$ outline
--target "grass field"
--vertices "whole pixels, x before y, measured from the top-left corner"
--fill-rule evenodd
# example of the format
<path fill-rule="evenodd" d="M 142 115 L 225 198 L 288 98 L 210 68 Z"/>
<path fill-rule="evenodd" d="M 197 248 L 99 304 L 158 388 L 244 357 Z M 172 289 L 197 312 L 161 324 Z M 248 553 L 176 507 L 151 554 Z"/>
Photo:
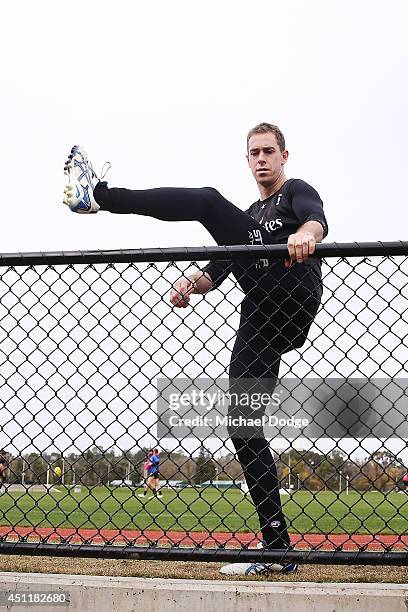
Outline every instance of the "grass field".
<path fill-rule="evenodd" d="M 0 555 L 0 572 L 36 572 L 53 574 L 58 573 L 71 575 L 76 574 L 111 576 L 124 576 L 152 578 L 171 578 L 189 580 L 232 580 L 258 582 L 313 582 L 380 583 L 392 583 L 407 584 L 407 566 L 348 565 L 344 566 L 325 564 L 313 564 L 301 565 L 298 572 L 289 574 L 275 573 L 270 576 L 229 576 L 220 574 L 219 569 L 225 563 L 190 561 L 176 561 L 122 560 L 101 558 L 97 559 L 92 559 L 69 557 L 54 557 L 19 555 Z"/>
<path fill-rule="evenodd" d="M 255 509 L 249 497 L 244 498 L 238 490 L 221 491 L 214 489 L 200 490 L 189 488 L 178 491 L 163 489 L 163 497 L 148 499 L 137 497 L 142 490 L 130 490 L 126 488 L 109 489 L 105 487 L 82 488 L 80 494 L 60 486 L 60 491 L 10 491 L 0 496 L 0 525 L 48 527 L 62 527 L 112 529 L 136 529 L 190 531 L 257 532 L 259 527 Z M 290 497 L 282 497 L 284 511 L 289 523 L 289 531 L 301 533 L 406 534 L 408 529 L 408 496 L 400 493 L 392 493 L 385 496 L 379 492 L 341 494 L 339 498 L 333 492 L 320 492 L 313 494 L 306 491 L 298 491 Z"/>

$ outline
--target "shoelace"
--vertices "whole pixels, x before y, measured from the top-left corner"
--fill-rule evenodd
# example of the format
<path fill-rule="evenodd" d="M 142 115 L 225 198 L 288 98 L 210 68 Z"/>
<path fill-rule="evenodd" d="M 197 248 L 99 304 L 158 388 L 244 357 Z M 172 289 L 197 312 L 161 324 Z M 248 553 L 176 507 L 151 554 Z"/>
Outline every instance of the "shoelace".
<path fill-rule="evenodd" d="M 270 567 L 277 564 L 254 563 L 245 571 L 245 575 L 250 575 L 254 573 L 258 575 L 270 576 L 273 572 L 277 571 L 277 569 Z M 298 569 L 298 563 L 290 563 L 280 568 L 281 573 L 286 574 L 296 572 Z"/>
<path fill-rule="evenodd" d="M 111 163 L 109 162 L 105 162 L 102 167 L 99 179 L 99 181 L 103 180 L 110 169 L 111 167 Z"/>
<path fill-rule="evenodd" d="M 250 575 L 253 571 L 257 575 L 262 575 L 269 576 L 271 572 L 271 571 L 267 564 L 258 563 L 254 563 L 245 571 L 245 575 Z"/>
<path fill-rule="evenodd" d="M 92 174 L 96 177 L 98 181 L 102 181 L 105 177 L 111 167 L 111 163 L 109 162 L 105 162 L 102 167 L 99 177 L 97 173 L 96 173 L 91 163 L 92 162 L 87 161 L 89 167 L 90 167 Z"/>

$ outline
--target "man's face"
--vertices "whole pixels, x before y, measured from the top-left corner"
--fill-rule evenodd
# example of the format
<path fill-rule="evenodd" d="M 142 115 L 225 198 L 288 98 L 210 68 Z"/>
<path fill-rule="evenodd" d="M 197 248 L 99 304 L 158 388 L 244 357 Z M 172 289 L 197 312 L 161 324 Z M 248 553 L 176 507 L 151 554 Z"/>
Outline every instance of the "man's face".
<path fill-rule="evenodd" d="M 255 134 L 249 139 L 248 147 L 247 160 L 253 175 L 258 184 L 266 187 L 275 183 L 282 171 L 283 167 L 287 160 L 288 156 L 288 150 L 281 151 L 277 142 L 275 134 L 271 132 Z"/>

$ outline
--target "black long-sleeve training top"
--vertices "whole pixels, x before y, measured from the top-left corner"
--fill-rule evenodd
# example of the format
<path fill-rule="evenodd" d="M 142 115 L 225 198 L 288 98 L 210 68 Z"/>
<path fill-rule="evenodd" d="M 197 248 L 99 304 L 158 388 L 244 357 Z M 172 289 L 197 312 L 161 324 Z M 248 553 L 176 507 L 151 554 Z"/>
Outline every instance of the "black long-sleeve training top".
<path fill-rule="evenodd" d="M 323 203 L 317 191 L 306 182 L 300 179 L 288 179 L 280 189 L 265 200 L 259 200 L 253 203 L 246 212 L 262 225 L 270 235 L 270 244 L 286 244 L 290 235 L 296 233 L 300 226 L 309 221 L 318 221 L 323 227 L 323 239 L 328 233 L 328 227 L 323 208 Z M 213 288 L 218 287 L 228 275 L 231 270 L 231 262 L 225 261 L 212 261 L 202 269 L 210 275 L 213 282 Z M 314 272 L 321 276 L 321 264 L 320 259 L 312 257 L 305 263 L 312 268 Z"/>

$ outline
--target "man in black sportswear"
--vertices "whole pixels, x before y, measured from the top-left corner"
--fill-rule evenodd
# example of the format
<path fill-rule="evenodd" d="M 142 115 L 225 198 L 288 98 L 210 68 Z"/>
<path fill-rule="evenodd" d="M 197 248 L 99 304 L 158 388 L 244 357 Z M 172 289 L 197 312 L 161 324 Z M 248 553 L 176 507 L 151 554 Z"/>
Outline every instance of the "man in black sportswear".
<path fill-rule="evenodd" d="M 319 307 L 322 294 L 320 260 L 314 257 L 315 245 L 326 236 L 328 230 L 321 199 L 315 189 L 300 179 L 286 179 L 284 168 L 288 158 L 284 136 L 277 126 L 263 123 L 250 130 L 247 139 L 247 159 L 260 193 L 260 199 L 245 212 L 236 207 L 213 188 L 163 188 L 143 190 L 108 188 L 107 183 L 98 180 L 83 150 L 78 147 L 73 148 L 65 167 L 69 182 L 65 189 L 64 202 L 75 212 L 84 213 L 102 210 L 122 214 L 134 213 L 170 221 L 199 221 L 210 233 L 218 245 L 249 244 L 288 244 L 288 256 L 286 260 L 243 262 L 211 262 L 201 270 L 176 282 L 170 296 L 171 303 L 177 307 L 188 307 L 191 294 L 204 294 L 220 285 L 232 271 L 245 295 L 241 305 L 241 318 L 229 367 L 230 391 L 244 390 L 239 381 L 254 381 L 251 391 L 259 389 L 272 393 L 278 377 L 281 356 L 288 351 L 302 346 Z M 230 434 L 247 481 L 259 518 L 264 544 L 269 548 L 286 548 L 290 541 L 281 505 L 276 467 L 267 441 L 259 428 L 249 432 L 230 428 Z M 231 415 L 242 414 L 242 407 L 231 405 Z"/>

